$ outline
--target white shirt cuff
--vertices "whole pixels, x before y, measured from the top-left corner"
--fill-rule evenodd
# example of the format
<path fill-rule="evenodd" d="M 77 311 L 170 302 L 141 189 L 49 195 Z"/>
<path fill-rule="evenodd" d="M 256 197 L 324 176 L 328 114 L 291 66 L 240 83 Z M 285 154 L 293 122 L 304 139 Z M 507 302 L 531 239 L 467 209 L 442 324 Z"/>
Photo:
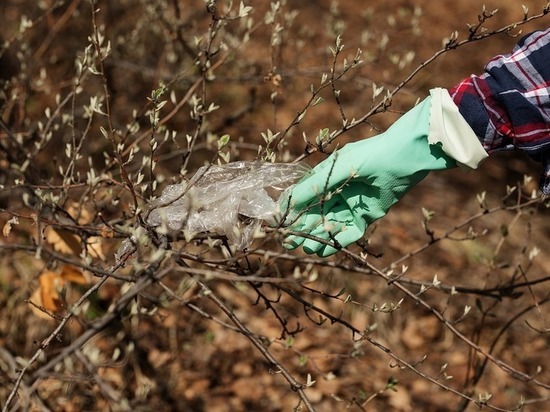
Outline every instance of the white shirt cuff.
<path fill-rule="evenodd" d="M 457 107 L 446 89 L 438 88 L 430 90 L 431 99 L 430 122 L 428 140 L 429 144 L 434 144 L 441 143 L 443 151 L 448 155 L 457 161 L 459 165 L 463 165 L 473 169 L 477 168 L 481 161 L 489 156 L 487 155 L 475 133 L 460 113 Z"/>

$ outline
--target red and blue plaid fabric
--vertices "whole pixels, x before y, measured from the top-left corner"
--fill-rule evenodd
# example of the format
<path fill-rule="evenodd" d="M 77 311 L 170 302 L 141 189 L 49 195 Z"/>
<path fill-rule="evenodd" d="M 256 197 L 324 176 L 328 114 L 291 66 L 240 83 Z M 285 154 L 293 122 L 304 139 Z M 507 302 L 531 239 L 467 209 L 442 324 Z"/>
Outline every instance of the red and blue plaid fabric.
<path fill-rule="evenodd" d="M 544 171 L 541 180 L 541 188 L 544 194 L 550 194 L 550 29 L 529 34 L 521 39 L 510 54 L 497 56 L 486 65 L 484 74 L 478 76 L 472 75 L 450 90 L 451 96 L 463 116 L 471 126 L 480 140 L 484 148 L 489 154 L 495 151 L 516 148 L 523 150 L 533 158 L 543 163 Z"/>

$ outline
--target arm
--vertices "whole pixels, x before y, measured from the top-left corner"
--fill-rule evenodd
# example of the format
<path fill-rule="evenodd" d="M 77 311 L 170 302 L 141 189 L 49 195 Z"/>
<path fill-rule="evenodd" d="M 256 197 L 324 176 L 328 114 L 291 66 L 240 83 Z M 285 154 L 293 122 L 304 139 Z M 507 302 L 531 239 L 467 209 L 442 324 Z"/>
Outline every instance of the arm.
<path fill-rule="evenodd" d="M 489 154 L 497 150 L 518 147 L 545 164 L 545 174 L 541 182 L 544 193 L 550 194 L 550 99 L 549 95 L 550 77 L 550 29 L 523 37 L 510 55 L 496 57 L 487 64 L 485 73 L 480 76 L 471 76 L 449 91 L 436 88 L 430 91 L 430 96 L 404 115 L 385 132 L 375 137 L 348 144 L 315 167 L 312 173 L 300 181 L 280 203 L 282 210 L 288 210 L 286 224 L 298 234 L 286 237 L 285 247 L 292 249 L 302 246 L 305 252 L 327 257 L 361 238 L 368 225 L 385 215 L 390 207 L 431 171 L 451 168 L 459 164 L 473 169 Z"/>
<path fill-rule="evenodd" d="M 529 34 L 520 40 L 510 55 L 495 56 L 486 66 L 484 74 L 477 76 L 473 75 L 463 81 L 449 91 L 454 102 L 458 107 L 461 114 L 470 125 L 479 139 L 483 147 L 489 154 L 495 151 L 516 148 L 524 151 L 536 160 L 543 163 L 544 171 L 541 180 L 541 191 L 550 195 L 550 29 Z"/>

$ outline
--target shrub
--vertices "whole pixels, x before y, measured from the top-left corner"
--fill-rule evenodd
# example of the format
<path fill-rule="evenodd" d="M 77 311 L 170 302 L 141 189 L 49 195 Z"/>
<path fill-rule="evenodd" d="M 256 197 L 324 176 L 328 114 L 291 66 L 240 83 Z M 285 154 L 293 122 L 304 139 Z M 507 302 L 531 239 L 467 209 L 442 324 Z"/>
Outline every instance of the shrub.
<path fill-rule="evenodd" d="M 532 31 L 546 22 L 549 6 L 533 1 L 530 10 L 503 2 L 500 12 L 487 7 L 477 12 L 465 1 L 463 19 L 430 2 L 388 2 L 280 1 L 257 5 L 225 1 L 6 1 L 0 7 L 6 20 L 1 32 L 0 202 L 3 236 L 0 246 L 1 364 L 0 393 L 4 410 L 126 410 L 134 408 L 188 410 L 303 410 L 366 409 L 423 410 L 466 409 L 471 405 L 501 410 L 548 406 L 549 373 L 544 366 L 548 342 L 548 202 L 537 194 L 531 175 L 538 173 L 530 162 L 516 153 L 496 156 L 475 173 L 450 171 L 431 176 L 402 200 L 384 219 L 371 226 L 362 241 L 325 260 L 281 248 L 283 229 L 264 226 L 249 247 L 240 251 L 216 233 L 162 232 L 147 224 L 148 206 L 167 185 L 182 181 L 202 166 L 245 160 L 317 163 L 340 144 L 378 133 L 435 86 L 449 87 L 471 72 L 478 72 L 492 55 L 510 50 L 521 30 Z"/>

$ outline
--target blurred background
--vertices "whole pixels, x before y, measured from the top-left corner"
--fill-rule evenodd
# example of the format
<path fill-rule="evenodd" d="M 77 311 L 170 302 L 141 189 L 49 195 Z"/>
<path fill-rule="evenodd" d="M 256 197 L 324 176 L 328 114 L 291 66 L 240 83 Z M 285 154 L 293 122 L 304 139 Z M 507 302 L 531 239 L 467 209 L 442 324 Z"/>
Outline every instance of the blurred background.
<path fill-rule="evenodd" d="M 321 129 L 338 130 L 342 125 L 341 109 L 348 119 L 363 117 L 417 68 L 441 50 L 455 31 L 460 41 L 468 36 L 468 24 L 479 24 L 479 14 L 497 12 L 483 24 L 489 32 L 543 11 L 546 1 L 487 0 L 484 5 L 474 0 L 298 1 L 261 2 L 239 18 L 239 5 L 221 1 L 178 0 L 64 1 L 3 0 L 0 4 L 0 116 L 5 126 L 0 130 L 0 224 L 5 228 L 0 244 L 0 404 L 6 402 L 16 374 L 61 319 L 46 315 L 27 301 L 38 292 L 51 299 L 59 317 L 67 313 L 60 301 L 74 302 L 98 277 L 90 268 L 109 270 L 123 236 L 137 224 L 134 202 L 143 205 L 165 186 L 220 158 L 219 137 L 228 133 L 231 142 L 222 150 L 233 160 L 256 160 L 265 131 L 284 133 L 284 143 L 275 152 L 277 161 L 290 162 L 307 153 L 304 160 L 313 167 L 337 146 L 381 132 L 434 87 L 449 88 L 472 73 L 480 73 L 493 55 L 509 53 L 521 35 L 549 26 L 547 16 L 500 34 L 450 50 L 429 63 L 393 97 L 391 107 L 341 135 L 324 153 L 308 153 Z M 430 311 L 344 255 L 325 260 L 305 256 L 301 251 L 285 254 L 277 237 L 256 243 L 246 263 L 261 275 L 296 280 L 287 293 L 282 287 L 223 280 L 217 271 L 239 274 L 237 259 L 230 262 L 220 246 L 179 240 L 173 247 L 201 267 L 197 256 L 223 260 L 220 266 L 207 266 L 209 286 L 234 309 L 244 323 L 267 342 L 275 357 L 302 382 L 309 373 L 317 382 L 305 391 L 317 411 L 350 410 L 440 411 L 475 410 L 487 402 L 498 410 L 542 410 L 550 409 L 550 376 L 546 368 L 549 345 L 548 292 L 550 223 L 544 202 L 524 205 L 537 188 L 541 166 L 517 151 L 493 155 L 477 171 L 452 170 L 430 175 L 366 233 L 367 260 L 383 272 L 409 267 L 402 283 L 444 315 L 471 343 L 458 337 Z M 99 288 L 86 307 L 56 338 L 25 376 L 12 409 L 70 411 L 90 410 L 285 411 L 299 406 L 299 397 L 242 335 L 182 304 L 159 286 L 143 291 L 128 310 L 45 375 L 38 369 L 69 346 L 126 293 L 129 282 L 112 279 Z M 340 105 L 328 86 L 319 93 L 324 102 L 308 108 L 312 87 L 318 87 L 324 74 L 330 75 L 337 35 L 345 47 L 337 57 L 336 73 L 362 49 L 361 63 L 336 81 Z M 217 319 L 224 315 L 166 264 L 166 288 L 182 299 L 196 299 L 197 306 Z M 475 345 L 538 381 L 519 379 L 473 350 Z M 317 324 L 306 302 L 316 305 L 342 321 Z M 116 273 L 129 276 L 150 263 L 147 254 Z M 191 114 L 198 107 L 192 96 L 217 109 L 198 117 Z M 45 292 L 45 272 L 54 273 L 54 292 Z M 67 262 L 78 267 L 82 276 L 60 271 Z M 358 337 L 354 330 L 371 330 L 373 342 Z M 420 291 L 436 277 L 445 287 Z M 102 60 L 97 54 L 98 36 L 104 36 Z M 308 106 L 304 119 L 292 127 L 293 119 Z M 128 176 L 120 173 L 117 156 L 122 156 Z M 378 309 L 385 303 L 398 306 L 388 311 Z M 160 122 L 152 126 L 151 114 L 157 114 Z M 68 233 L 60 230 L 59 222 L 66 222 Z M 128 180 L 135 184 L 135 194 L 128 189 Z M 46 192 L 58 197 L 48 203 Z"/>

